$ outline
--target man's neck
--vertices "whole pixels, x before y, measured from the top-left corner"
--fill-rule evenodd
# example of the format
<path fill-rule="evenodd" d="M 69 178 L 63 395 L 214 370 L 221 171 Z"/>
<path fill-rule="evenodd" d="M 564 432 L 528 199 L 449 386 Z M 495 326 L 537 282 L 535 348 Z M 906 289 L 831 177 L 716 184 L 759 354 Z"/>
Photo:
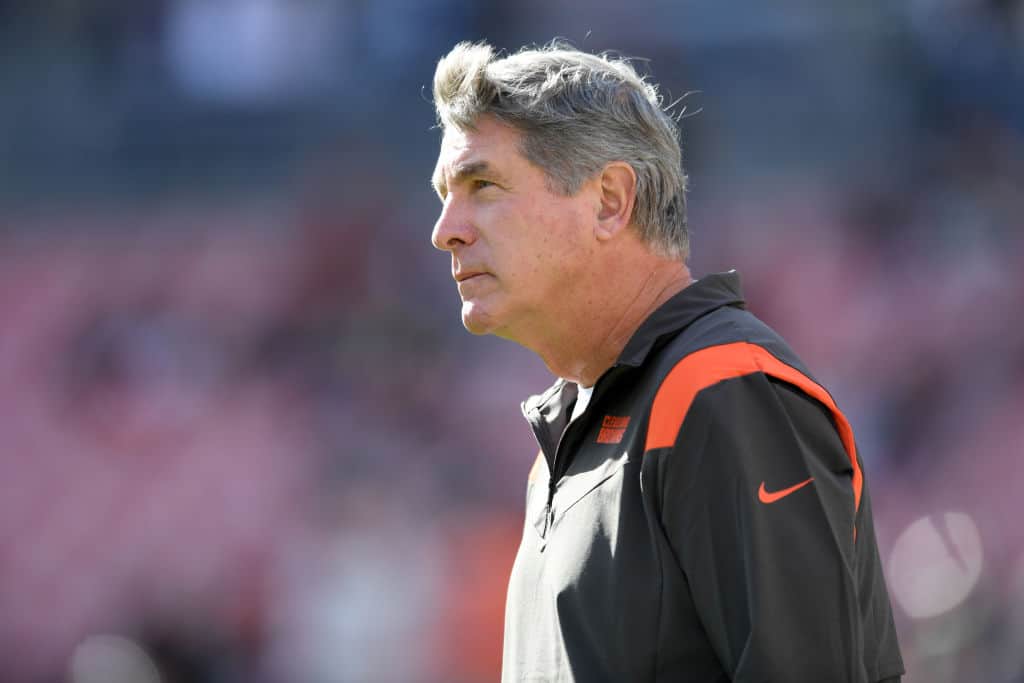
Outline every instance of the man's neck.
<path fill-rule="evenodd" d="M 639 326 L 663 303 L 690 284 L 691 280 L 688 268 L 681 262 L 660 260 L 651 269 L 630 271 L 643 275 L 594 283 L 591 296 L 585 298 L 589 305 L 580 304 L 574 310 L 552 322 L 542 335 L 519 341 L 539 355 L 553 374 L 585 386 L 592 386 L 614 363 Z"/>

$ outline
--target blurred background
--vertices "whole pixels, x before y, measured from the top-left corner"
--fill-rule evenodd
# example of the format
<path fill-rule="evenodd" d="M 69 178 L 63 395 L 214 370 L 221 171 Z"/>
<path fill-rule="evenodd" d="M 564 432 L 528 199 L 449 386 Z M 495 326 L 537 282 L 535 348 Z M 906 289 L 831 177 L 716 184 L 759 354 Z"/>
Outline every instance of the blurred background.
<path fill-rule="evenodd" d="M 439 206 L 428 185 L 439 140 L 428 95 L 434 64 L 456 41 L 486 39 L 507 50 L 561 36 L 590 51 L 614 49 L 633 56 L 681 109 L 696 275 L 736 267 L 743 275 L 752 310 L 785 335 L 854 424 L 874 501 L 878 530 L 910 683 L 1024 682 L 1024 275 L 1024 2 L 1001 0 L 757 1 L 337 0 L 0 0 L 0 682 L 163 681 L 167 683 L 473 683 L 498 680 L 504 592 L 522 523 L 525 478 L 537 450 L 518 403 L 552 381 L 540 361 L 511 344 L 464 333 L 448 259 L 428 244 Z"/>

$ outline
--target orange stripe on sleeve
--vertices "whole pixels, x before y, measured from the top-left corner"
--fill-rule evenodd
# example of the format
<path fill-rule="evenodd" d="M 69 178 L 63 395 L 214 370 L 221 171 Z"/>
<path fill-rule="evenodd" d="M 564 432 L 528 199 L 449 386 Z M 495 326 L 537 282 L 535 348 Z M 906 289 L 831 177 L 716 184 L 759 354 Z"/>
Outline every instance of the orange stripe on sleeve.
<path fill-rule="evenodd" d="M 852 481 L 855 503 L 855 510 L 859 509 L 863 483 L 863 475 L 858 462 L 852 428 L 826 390 L 801 372 L 782 362 L 762 347 L 746 342 L 737 342 L 702 349 L 683 358 L 668 374 L 654 398 L 646 439 L 645 450 L 673 446 L 686 415 L 696 395 L 704 389 L 725 380 L 759 372 L 794 385 L 824 405 L 831 411 L 841 440 L 850 460 L 853 473 Z"/>

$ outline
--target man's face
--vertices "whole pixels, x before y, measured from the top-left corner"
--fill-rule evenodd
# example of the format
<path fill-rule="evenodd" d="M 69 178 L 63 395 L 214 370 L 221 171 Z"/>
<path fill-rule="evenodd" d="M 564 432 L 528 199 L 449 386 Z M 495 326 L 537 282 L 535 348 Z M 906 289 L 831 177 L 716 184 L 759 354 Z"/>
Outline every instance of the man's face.
<path fill-rule="evenodd" d="M 462 324 L 473 334 L 492 333 L 515 340 L 542 329 L 570 305 L 574 288 L 594 246 L 592 225 L 599 210 L 599 198 L 588 184 L 570 198 L 549 190 L 545 174 L 519 152 L 520 132 L 489 117 L 479 119 L 475 130 L 446 129 L 433 181 L 444 206 L 431 234 L 434 247 L 451 253 L 452 269 L 462 301 Z"/>

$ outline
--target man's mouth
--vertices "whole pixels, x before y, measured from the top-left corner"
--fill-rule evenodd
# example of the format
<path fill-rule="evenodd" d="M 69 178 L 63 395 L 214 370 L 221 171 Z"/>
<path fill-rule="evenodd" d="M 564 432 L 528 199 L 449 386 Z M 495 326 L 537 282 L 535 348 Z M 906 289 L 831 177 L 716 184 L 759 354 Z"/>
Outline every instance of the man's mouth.
<path fill-rule="evenodd" d="M 482 271 L 466 271 L 462 272 L 459 272 L 454 275 L 455 280 L 460 283 L 470 279 L 476 277 L 487 274 L 486 272 Z"/>

